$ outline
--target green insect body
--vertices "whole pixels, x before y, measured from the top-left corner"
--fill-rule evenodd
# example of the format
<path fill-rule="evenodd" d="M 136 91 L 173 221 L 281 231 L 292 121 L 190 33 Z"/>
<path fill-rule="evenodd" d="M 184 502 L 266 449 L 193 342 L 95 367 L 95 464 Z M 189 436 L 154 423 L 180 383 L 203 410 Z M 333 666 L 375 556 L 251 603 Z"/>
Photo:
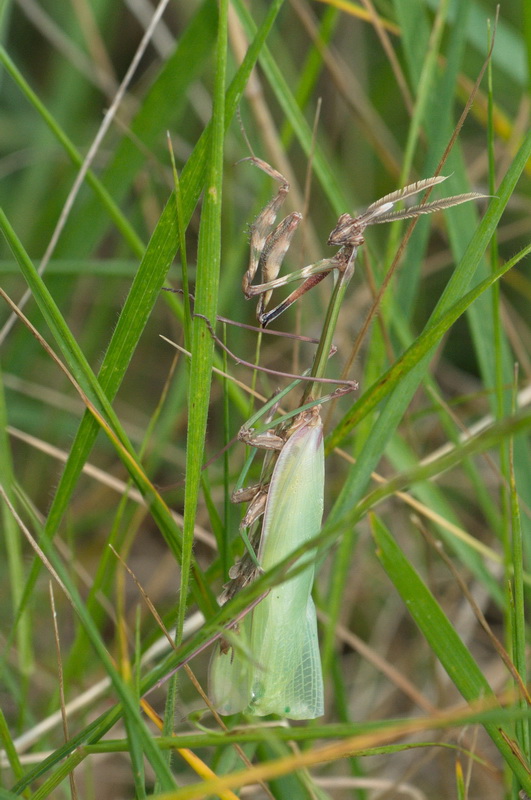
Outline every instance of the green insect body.
<path fill-rule="evenodd" d="M 297 573 L 271 589 L 269 593 L 247 617 L 229 640 L 231 648 L 225 643 L 218 645 L 212 661 L 210 673 L 210 695 L 218 711 L 224 715 L 242 711 L 259 716 L 275 714 L 292 719 L 311 719 L 324 714 L 322 678 L 315 608 L 311 595 L 314 576 L 315 549 L 296 560 Z M 323 513 L 324 467 L 323 431 L 319 412 L 317 407 L 298 417 L 274 467 L 265 510 L 258 560 L 264 572 L 274 567 L 296 549 L 319 534 Z"/>

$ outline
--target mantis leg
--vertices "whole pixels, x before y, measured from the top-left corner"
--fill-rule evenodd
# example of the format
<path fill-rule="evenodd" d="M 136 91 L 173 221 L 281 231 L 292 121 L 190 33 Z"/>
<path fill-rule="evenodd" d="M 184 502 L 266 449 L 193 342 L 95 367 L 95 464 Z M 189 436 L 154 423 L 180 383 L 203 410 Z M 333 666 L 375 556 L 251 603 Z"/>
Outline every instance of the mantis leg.
<path fill-rule="evenodd" d="M 243 291 L 246 296 L 258 268 L 267 239 L 282 205 L 289 190 L 289 184 L 285 178 L 261 159 L 251 157 L 243 160 L 248 160 L 271 177 L 281 184 L 277 194 L 264 208 L 250 227 L 250 258 L 248 268 L 242 280 Z"/>
<path fill-rule="evenodd" d="M 265 162 L 253 156 L 243 160 L 248 160 L 280 184 L 278 192 L 262 211 L 251 225 L 249 264 L 242 281 L 243 292 L 247 299 L 258 295 L 257 316 L 260 323 L 265 326 L 277 317 L 300 297 L 318 283 L 333 269 L 338 268 L 339 263 L 336 258 L 324 259 L 281 278 L 277 278 L 284 258 L 290 246 L 292 238 L 302 219 L 302 214 L 295 212 L 289 215 L 273 230 L 271 230 L 280 209 L 289 190 L 289 183 L 280 173 Z M 269 312 L 265 311 L 270 301 L 273 290 L 295 280 L 304 280 L 303 284 L 281 303 Z M 262 283 L 253 285 L 253 280 L 259 268 Z"/>

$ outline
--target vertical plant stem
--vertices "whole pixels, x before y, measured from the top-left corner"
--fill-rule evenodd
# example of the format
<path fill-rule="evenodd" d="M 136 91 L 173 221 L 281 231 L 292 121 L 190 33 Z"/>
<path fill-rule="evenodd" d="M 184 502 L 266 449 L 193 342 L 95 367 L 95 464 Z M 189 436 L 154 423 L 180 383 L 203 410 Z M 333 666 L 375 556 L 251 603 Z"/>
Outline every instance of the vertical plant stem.
<path fill-rule="evenodd" d="M 199 235 L 195 307 L 197 313 L 205 316 L 214 324 L 216 319 L 220 264 L 222 177 L 225 110 L 225 84 L 227 49 L 228 0 L 221 0 L 219 7 L 218 34 L 215 59 L 215 82 L 210 144 L 209 161 Z M 195 317 L 192 329 L 192 355 L 188 405 L 189 413 L 187 448 L 185 500 L 183 535 L 183 547 L 180 598 L 178 609 L 176 639 L 178 645 L 181 641 L 186 609 L 195 519 L 201 476 L 210 390 L 214 342 L 203 319 Z"/>

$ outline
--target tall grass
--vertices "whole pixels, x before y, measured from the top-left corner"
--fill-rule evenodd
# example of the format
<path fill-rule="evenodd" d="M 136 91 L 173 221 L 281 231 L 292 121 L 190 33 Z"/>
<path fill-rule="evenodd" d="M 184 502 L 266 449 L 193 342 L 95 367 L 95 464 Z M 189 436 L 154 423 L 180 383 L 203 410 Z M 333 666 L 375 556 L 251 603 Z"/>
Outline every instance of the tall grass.
<path fill-rule="evenodd" d="M 2 188 L 1 317 L 0 464 L 2 503 L 1 681 L 2 797 L 234 797 L 241 786 L 254 785 L 255 795 L 279 798 L 514 798 L 531 787 L 525 605 L 528 598 L 531 519 L 529 260 L 531 138 L 528 121 L 529 20 L 505 3 L 497 24 L 492 54 L 471 108 L 455 129 L 488 55 L 496 14 L 492 2 L 401 0 L 361 8 L 350 2 L 175 2 L 167 7 L 118 103 L 119 86 L 156 11 L 138 2 L 40 6 L 25 0 L 2 15 Z M 370 228 L 338 324 L 329 374 L 359 380 L 360 390 L 323 410 L 327 426 L 326 504 L 315 589 L 326 690 L 326 715 L 305 725 L 213 716 L 192 678 L 207 690 L 208 642 L 281 575 L 276 567 L 220 609 L 216 598 L 243 546 L 237 531 L 241 512 L 229 500 L 245 455 L 241 443 L 220 454 L 255 408 L 281 384 L 225 357 L 181 296 L 161 289 L 182 286 L 184 264 L 198 313 L 253 324 L 254 308 L 239 293 L 249 251 L 245 228 L 277 189 L 268 177 L 239 160 L 249 155 L 236 114 L 238 108 L 255 153 L 281 171 L 292 185 L 285 209 L 304 211 L 305 222 L 285 262 L 293 270 L 327 255 L 326 240 L 338 217 L 439 169 L 450 177 L 438 191 L 449 195 L 474 190 L 491 197 L 419 221 L 411 235 L 403 224 Z M 281 330 L 319 337 L 332 284 L 329 278 L 278 321 Z M 265 336 L 259 363 L 273 369 L 299 373 L 311 365 L 313 345 Z M 252 361 L 258 344 L 255 332 L 217 325 L 238 357 Z M 173 175 L 165 132 L 169 131 L 179 178 Z M 160 336 L 191 349 L 191 360 Z"/>

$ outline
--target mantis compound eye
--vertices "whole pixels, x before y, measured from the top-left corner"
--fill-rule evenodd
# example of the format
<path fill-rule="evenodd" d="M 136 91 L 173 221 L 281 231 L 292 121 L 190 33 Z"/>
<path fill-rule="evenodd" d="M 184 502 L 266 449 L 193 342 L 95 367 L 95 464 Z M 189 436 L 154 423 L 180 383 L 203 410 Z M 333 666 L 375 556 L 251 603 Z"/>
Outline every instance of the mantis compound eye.
<path fill-rule="evenodd" d="M 329 236 L 327 244 L 330 246 L 338 246 L 349 245 L 360 246 L 364 241 L 362 236 L 363 226 L 360 225 L 357 217 L 352 217 L 348 214 L 344 214 L 339 217 L 337 225 L 332 231 Z"/>

